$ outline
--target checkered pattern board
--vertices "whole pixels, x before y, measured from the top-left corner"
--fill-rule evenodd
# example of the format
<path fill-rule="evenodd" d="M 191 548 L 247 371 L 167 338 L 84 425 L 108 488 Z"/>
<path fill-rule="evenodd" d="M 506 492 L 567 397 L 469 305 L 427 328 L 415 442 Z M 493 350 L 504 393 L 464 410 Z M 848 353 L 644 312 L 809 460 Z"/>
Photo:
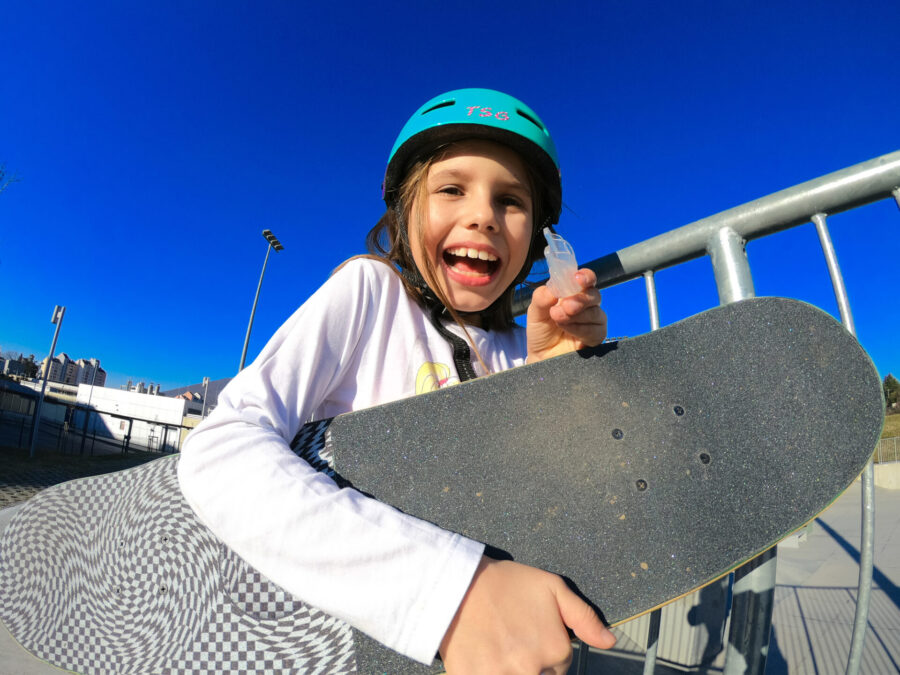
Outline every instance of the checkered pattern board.
<path fill-rule="evenodd" d="M 346 624 L 294 598 L 253 569 L 222 544 L 195 517 L 181 495 L 176 476 L 177 455 L 122 472 L 78 480 L 48 488 L 25 504 L 0 539 L 0 618 L 20 645 L 49 663 L 81 673 L 126 675 L 130 673 L 217 674 L 225 672 L 339 674 L 356 672 L 352 632 Z M 327 424 L 320 424 L 308 440 L 324 448 Z"/>
<path fill-rule="evenodd" d="M 291 449 L 315 469 L 328 475 L 332 478 L 336 478 L 333 456 L 333 449 L 331 441 L 331 435 L 328 430 L 334 418 L 330 418 L 308 423 L 301 427 L 291 444 Z"/>

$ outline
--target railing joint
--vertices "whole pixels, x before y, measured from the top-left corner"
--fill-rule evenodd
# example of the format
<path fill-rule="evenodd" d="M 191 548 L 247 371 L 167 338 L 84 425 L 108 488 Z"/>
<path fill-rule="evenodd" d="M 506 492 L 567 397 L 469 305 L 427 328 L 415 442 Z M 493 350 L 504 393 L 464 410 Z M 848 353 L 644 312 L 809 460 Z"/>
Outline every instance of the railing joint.
<path fill-rule="evenodd" d="M 718 228 L 706 243 L 706 249 L 712 263 L 719 296 L 720 304 L 728 304 L 743 299 L 756 296 L 745 248 L 745 239 L 729 226 Z"/>

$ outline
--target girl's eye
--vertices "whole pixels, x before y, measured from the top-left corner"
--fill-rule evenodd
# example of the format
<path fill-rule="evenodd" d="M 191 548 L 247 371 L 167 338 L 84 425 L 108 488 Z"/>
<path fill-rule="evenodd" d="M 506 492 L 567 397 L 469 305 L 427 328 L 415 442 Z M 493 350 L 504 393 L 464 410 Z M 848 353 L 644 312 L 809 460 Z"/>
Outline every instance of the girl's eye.
<path fill-rule="evenodd" d="M 525 206 L 524 200 L 514 195 L 505 195 L 500 198 L 500 203 L 506 206 L 517 208 L 524 208 Z"/>
<path fill-rule="evenodd" d="M 461 195 L 462 193 L 461 189 L 454 185 L 441 186 L 443 187 L 438 188 L 437 192 L 440 193 L 454 195 Z"/>

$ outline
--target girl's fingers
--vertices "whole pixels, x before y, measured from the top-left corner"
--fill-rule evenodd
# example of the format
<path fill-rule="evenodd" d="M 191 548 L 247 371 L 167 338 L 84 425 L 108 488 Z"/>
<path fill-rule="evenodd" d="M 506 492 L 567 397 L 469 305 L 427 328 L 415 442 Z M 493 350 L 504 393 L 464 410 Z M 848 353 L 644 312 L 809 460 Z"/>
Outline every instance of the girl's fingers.
<path fill-rule="evenodd" d="M 591 270 L 587 268 L 582 268 L 577 271 L 575 275 L 577 281 L 581 284 L 584 289 L 591 289 L 595 288 L 597 281 L 596 274 Z"/>
<path fill-rule="evenodd" d="M 602 296 L 598 290 L 593 288 L 584 291 L 576 295 L 570 296 L 559 300 L 557 305 L 567 313 L 573 315 L 589 307 L 598 306 L 601 304 Z"/>
<path fill-rule="evenodd" d="M 609 649 L 615 645 L 616 639 L 610 630 L 602 623 L 594 610 L 586 603 L 569 589 L 565 589 L 556 595 L 562 621 L 584 642 L 594 647 L 602 649 Z"/>
<path fill-rule="evenodd" d="M 594 347 L 601 344 L 606 337 L 606 330 L 605 326 L 589 325 L 584 326 L 567 327 L 566 332 L 576 342 L 574 349 L 581 349 L 587 347 Z"/>
<path fill-rule="evenodd" d="M 607 331 L 607 317 L 600 307 L 592 307 L 572 318 L 565 315 L 560 316 L 556 307 L 551 309 L 550 316 L 564 332 L 580 340 L 587 346 L 595 346 L 605 339 Z"/>
<path fill-rule="evenodd" d="M 545 286 L 539 286 L 533 292 L 531 301 L 532 307 L 540 311 L 546 312 L 558 302 L 558 298 Z"/>
<path fill-rule="evenodd" d="M 595 288 L 596 276 L 590 269 L 583 269 L 575 273 L 584 290 L 574 295 L 559 299 L 545 285 L 535 289 L 528 312 L 528 363 L 584 347 L 598 345 L 606 338 L 607 317 L 601 308 L 601 293 Z"/>
<path fill-rule="evenodd" d="M 569 312 L 566 307 L 560 306 L 554 306 L 550 308 L 549 315 L 556 323 L 567 330 L 569 325 L 593 323 L 601 323 L 606 324 L 606 315 L 602 308 L 598 305 L 591 305 L 582 308 L 575 312 Z"/>

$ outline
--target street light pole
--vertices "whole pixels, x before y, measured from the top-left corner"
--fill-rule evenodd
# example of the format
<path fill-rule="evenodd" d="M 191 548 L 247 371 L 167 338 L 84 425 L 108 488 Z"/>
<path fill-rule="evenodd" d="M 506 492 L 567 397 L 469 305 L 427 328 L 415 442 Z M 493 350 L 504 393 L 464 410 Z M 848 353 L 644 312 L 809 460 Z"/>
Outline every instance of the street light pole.
<path fill-rule="evenodd" d="M 37 437 L 39 430 L 41 414 L 41 410 L 48 378 L 52 363 L 59 333 L 65 311 L 65 307 L 56 305 L 54 309 L 51 321 L 56 326 L 46 367 L 44 370 L 43 381 L 35 413 L 31 438 L 30 448 L 29 457 L 34 459 Z"/>
<path fill-rule="evenodd" d="M 283 246 L 270 230 L 262 230 L 262 234 L 268 242 L 267 251 L 254 301 L 252 308 L 246 336 L 244 343 L 239 367 L 239 371 L 243 370 L 245 364 L 249 341 L 256 309 L 269 255 L 273 247 L 276 252 L 283 250 Z"/>
<path fill-rule="evenodd" d="M 209 382 L 209 377 L 204 377 L 202 383 L 204 386 L 203 402 L 201 414 L 201 419 L 205 418 L 207 403 L 208 386 Z"/>
<path fill-rule="evenodd" d="M 89 397 L 85 409 L 85 419 L 82 431 L 82 440 L 80 448 L 80 454 L 83 455 L 86 442 L 86 433 L 90 418 L 90 405 L 97 371 L 99 368 L 99 360 L 91 359 L 97 363 L 92 363 L 92 375 L 89 393 Z"/>

